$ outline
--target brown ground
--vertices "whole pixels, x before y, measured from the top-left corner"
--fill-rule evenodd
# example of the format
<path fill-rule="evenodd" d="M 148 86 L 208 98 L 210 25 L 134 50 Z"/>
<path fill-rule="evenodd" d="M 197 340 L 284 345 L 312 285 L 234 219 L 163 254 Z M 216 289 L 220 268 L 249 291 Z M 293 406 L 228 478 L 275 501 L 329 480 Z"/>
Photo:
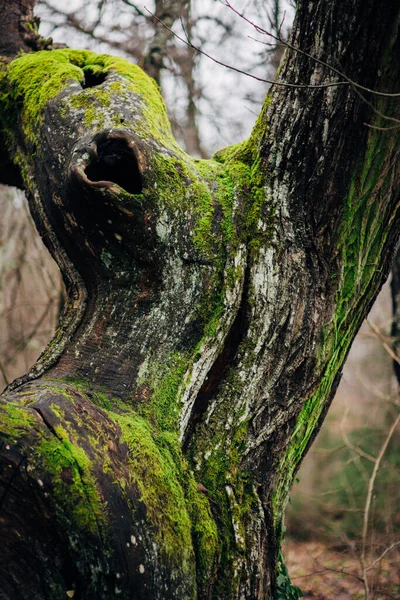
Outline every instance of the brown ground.
<path fill-rule="evenodd" d="M 302 542 L 290 540 L 284 544 L 283 550 L 287 567 L 293 584 L 301 588 L 305 598 L 311 598 L 315 600 L 362 600 L 366 599 L 364 585 L 360 578 L 360 564 L 357 556 L 353 556 L 348 552 L 329 548 L 318 542 Z M 369 571 L 369 600 L 400 600 L 400 555 L 397 548 L 391 551 L 381 563 L 379 568 Z"/>

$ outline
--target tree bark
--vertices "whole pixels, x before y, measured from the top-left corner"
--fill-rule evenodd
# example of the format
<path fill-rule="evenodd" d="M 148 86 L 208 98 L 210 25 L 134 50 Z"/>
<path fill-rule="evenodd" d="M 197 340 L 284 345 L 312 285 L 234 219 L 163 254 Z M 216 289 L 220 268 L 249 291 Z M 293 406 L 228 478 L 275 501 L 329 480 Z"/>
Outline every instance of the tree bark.
<path fill-rule="evenodd" d="M 0 11 L 2 18 L 0 25 L 0 56 L 11 56 L 15 55 L 21 50 L 30 51 L 38 38 L 37 29 L 38 22 L 33 15 L 33 9 L 35 4 L 35 0 L 24 0 L 17 2 L 14 0 L 0 0 Z"/>
<path fill-rule="evenodd" d="M 30 373 L 10 385 L 0 404 L 1 458 L 1 497 L 0 598 L 128 598 L 271 599 L 289 588 L 279 551 L 283 511 L 295 472 L 321 424 L 341 375 L 341 368 L 356 333 L 388 273 L 399 235 L 399 134 L 381 114 L 399 119 L 399 98 L 377 97 L 348 85 L 318 88 L 273 86 L 249 141 L 221 151 L 210 161 L 192 159 L 179 148 L 172 137 L 158 89 L 143 72 L 123 60 L 82 51 L 58 50 L 24 55 L 3 67 L 1 83 L 2 142 L 23 180 L 37 228 L 61 268 L 69 297 L 59 331 Z M 347 77 L 365 87 L 389 93 L 397 91 L 400 11 L 397 2 L 299 2 L 291 43 L 320 59 L 339 66 Z M 343 79 L 300 52 L 286 51 L 278 79 L 298 86 L 332 84 Z"/>

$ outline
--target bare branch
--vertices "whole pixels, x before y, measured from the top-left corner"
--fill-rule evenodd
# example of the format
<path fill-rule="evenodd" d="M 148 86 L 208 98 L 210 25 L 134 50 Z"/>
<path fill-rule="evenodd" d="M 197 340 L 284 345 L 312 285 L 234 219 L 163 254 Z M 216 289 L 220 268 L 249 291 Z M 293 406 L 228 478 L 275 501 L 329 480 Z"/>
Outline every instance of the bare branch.
<path fill-rule="evenodd" d="M 303 89 L 321 89 L 345 85 L 349 85 L 348 81 L 340 82 L 335 82 L 317 85 L 299 84 L 292 84 L 269 79 L 262 78 L 221 61 L 212 56 L 193 44 L 187 36 L 186 40 L 176 33 L 161 21 L 157 18 L 155 14 L 145 7 L 149 14 L 162 23 L 165 28 L 170 31 L 173 36 L 200 54 L 206 57 L 215 63 L 235 72 L 239 73 L 261 82 L 284 87 Z"/>
<path fill-rule="evenodd" d="M 370 321 L 367 318 L 366 321 L 368 325 L 375 334 L 378 339 L 382 342 L 382 345 L 386 351 L 396 363 L 400 364 L 400 359 L 386 341 L 384 336 L 381 333 L 378 327 Z"/>
<path fill-rule="evenodd" d="M 366 558 L 367 540 L 370 514 L 370 510 L 375 481 L 380 465 L 389 443 L 400 421 L 400 413 L 399 413 L 389 430 L 387 435 L 382 445 L 379 453 L 375 461 L 374 467 L 369 482 L 367 495 L 364 510 L 364 514 L 362 536 L 362 543 L 360 559 L 362 570 L 362 575 L 364 583 L 365 593 L 365 600 L 369 599 L 368 569 L 365 565 Z"/>
<path fill-rule="evenodd" d="M 142 17 L 146 19 L 149 17 L 143 13 L 143 11 L 138 8 L 136 4 L 133 3 L 128 0 L 122 0 L 122 2 L 131 8 L 132 8 L 136 11 L 137 15 Z"/>
<path fill-rule="evenodd" d="M 379 96 L 395 98 L 393 97 L 400 97 L 400 93 L 388 93 L 370 89 L 355 82 L 338 69 L 316 57 L 282 39 L 279 35 L 275 35 L 256 24 L 246 17 L 232 6 L 228 0 L 223 0 L 223 4 L 250 25 L 258 32 L 264 34 L 281 43 L 287 48 L 296 52 L 331 70 L 339 76 L 346 80 L 347 83 L 360 90 Z"/>
<path fill-rule="evenodd" d="M 382 561 L 385 556 L 394 548 L 400 545 L 400 541 L 398 541 L 393 543 L 388 547 L 387 547 L 381 555 L 373 561 L 370 566 L 365 569 L 365 571 L 369 571 L 370 570 L 377 564 Z"/>

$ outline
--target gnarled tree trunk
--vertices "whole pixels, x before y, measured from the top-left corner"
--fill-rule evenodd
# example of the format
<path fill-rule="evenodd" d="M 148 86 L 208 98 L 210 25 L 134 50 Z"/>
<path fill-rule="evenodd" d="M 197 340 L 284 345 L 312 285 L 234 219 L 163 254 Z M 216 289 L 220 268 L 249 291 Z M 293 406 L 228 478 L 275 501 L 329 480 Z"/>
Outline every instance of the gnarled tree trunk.
<path fill-rule="evenodd" d="M 339 75 L 302 53 L 287 50 L 278 78 L 293 87 L 273 86 L 249 141 L 218 152 L 213 160 L 195 160 L 185 154 L 173 139 L 158 89 L 141 70 L 121 59 L 66 49 L 29 53 L 3 63 L 1 75 L 1 112 L 4 182 L 24 186 L 38 230 L 61 268 L 68 292 L 68 303 L 56 336 L 29 374 L 12 384 L 0 401 L 1 495 L 0 598 L 159 599 L 270 599 L 287 586 L 279 552 L 282 514 L 294 474 L 325 415 L 352 340 L 386 276 L 399 234 L 399 130 L 381 114 L 399 119 L 399 98 L 378 97 L 348 84 L 309 88 L 344 81 Z M 317 58 L 331 63 L 360 85 L 388 93 L 397 91 L 400 11 L 396 1 L 299 2 L 291 43 Z"/>

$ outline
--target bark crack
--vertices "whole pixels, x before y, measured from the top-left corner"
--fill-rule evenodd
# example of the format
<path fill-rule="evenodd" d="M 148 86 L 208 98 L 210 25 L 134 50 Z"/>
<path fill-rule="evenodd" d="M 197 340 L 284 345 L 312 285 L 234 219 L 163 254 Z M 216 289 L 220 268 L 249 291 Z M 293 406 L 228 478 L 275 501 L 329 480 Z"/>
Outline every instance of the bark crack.
<path fill-rule="evenodd" d="M 217 396 L 236 357 L 240 346 L 246 336 L 249 326 L 249 316 L 247 312 L 250 275 L 250 266 L 248 260 L 246 264 L 239 308 L 219 353 L 209 370 L 200 389 L 197 394 L 192 407 L 190 419 L 185 434 L 182 446 L 184 451 L 186 450 L 195 430 L 197 425 L 202 419 L 210 405 L 211 400 Z"/>

